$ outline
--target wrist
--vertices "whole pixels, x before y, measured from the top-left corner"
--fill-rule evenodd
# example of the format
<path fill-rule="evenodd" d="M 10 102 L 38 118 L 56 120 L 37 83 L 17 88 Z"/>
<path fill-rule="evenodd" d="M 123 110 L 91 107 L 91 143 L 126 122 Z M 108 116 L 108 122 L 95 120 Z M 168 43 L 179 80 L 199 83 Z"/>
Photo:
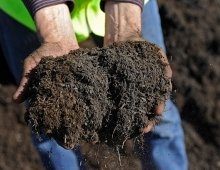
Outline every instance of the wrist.
<path fill-rule="evenodd" d="M 55 5 L 47 7 L 41 9 L 36 12 L 34 18 L 36 23 L 37 31 L 40 40 L 42 44 L 53 43 L 59 43 L 62 48 L 72 46 L 78 46 L 78 45 L 74 32 L 68 7 L 67 6 L 66 4 L 57 4 L 59 5 Z"/>
<path fill-rule="evenodd" d="M 105 5 L 106 21 L 105 39 L 104 40 L 105 45 L 108 45 L 114 42 L 121 41 L 125 41 L 131 37 L 140 37 L 141 33 L 141 8 L 137 5 L 130 3 L 121 3 L 109 1 L 107 1 Z"/>

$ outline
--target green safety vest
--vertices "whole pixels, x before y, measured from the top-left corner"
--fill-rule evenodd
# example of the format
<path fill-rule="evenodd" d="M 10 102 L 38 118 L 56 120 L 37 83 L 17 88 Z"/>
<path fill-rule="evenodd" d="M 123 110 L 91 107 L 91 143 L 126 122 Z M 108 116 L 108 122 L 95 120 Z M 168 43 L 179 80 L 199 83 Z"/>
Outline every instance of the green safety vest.
<path fill-rule="evenodd" d="M 102 36 L 104 36 L 105 17 L 104 13 L 100 8 L 100 0 L 75 0 L 74 3 L 74 9 L 71 13 L 72 22 L 74 26 L 74 30 L 78 41 L 80 42 L 83 41 L 88 38 L 90 33 L 92 32 L 97 35 Z M 1 0 L 0 5 L 0 9 L 2 10 L 17 21 L 30 29 L 34 31 L 36 31 L 35 25 L 33 20 L 26 8 L 21 0 Z"/>
<path fill-rule="evenodd" d="M 78 41 L 80 42 L 86 40 L 91 32 L 95 34 L 100 36 L 104 36 L 105 27 L 105 17 L 104 13 L 100 8 L 100 0 L 75 0 L 74 3 L 74 9 L 71 13 L 72 22 L 74 26 L 74 30 Z M 1 0 L 0 5 L 0 9 L 2 10 L 17 21 L 30 29 L 34 31 L 36 31 L 35 25 L 33 20 L 26 8 L 21 0 Z M 145 0 L 145 2 L 147 1 L 149 0 Z"/>

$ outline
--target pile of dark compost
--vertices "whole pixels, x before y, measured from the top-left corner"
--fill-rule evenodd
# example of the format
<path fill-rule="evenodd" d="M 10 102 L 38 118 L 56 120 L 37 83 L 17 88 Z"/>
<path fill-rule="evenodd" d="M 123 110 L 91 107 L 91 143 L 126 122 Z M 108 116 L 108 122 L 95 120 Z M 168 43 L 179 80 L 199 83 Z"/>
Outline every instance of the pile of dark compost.
<path fill-rule="evenodd" d="M 160 12 L 162 19 L 162 23 L 167 49 L 168 56 L 170 56 L 170 63 L 172 67 L 175 92 L 173 97 L 181 113 L 183 119 L 183 123 L 186 134 L 186 144 L 189 160 L 190 169 L 194 170 L 201 169 L 211 170 L 220 168 L 220 153 L 219 149 L 220 145 L 220 90 L 220 35 L 220 1 L 218 0 L 163 0 L 159 0 Z"/>
<path fill-rule="evenodd" d="M 43 132 L 57 140 L 60 144 L 70 149 L 81 141 L 96 142 L 104 142 L 114 145 L 122 145 L 128 139 L 136 137 L 142 133 L 141 130 L 148 125 L 150 121 L 156 121 L 157 117 L 154 113 L 155 108 L 161 101 L 165 101 L 168 97 L 170 93 L 170 79 L 164 75 L 164 70 L 167 65 L 161 61 L 163 57 L 159 48 L 154 45 L 144 41 L 130 42 L 117 43 L 105 48 L 81 49 L 72 52 L 67 55 L 55 58 L 47 58 L 43 59 L 30 75 L 29 92 L 28 90 L 29 102 L 29 106 L 26 116 L 26 120 L 36 132 L 41 133 Z"/>
<path fill-rule="evenodd" d="M 13 170 L 17 169 L 22 170 L 36 170 L 43 169 L 41 162 L 37 153 L 35 149 L 32 144 L 31 135 L 31 131 L 27 126 L 24 120 L 24 115 L 25 109 L 23 106 L 13 103 L 11 98 L 12 94 L 15 90 L 15 87 L 12 85 L 4 85 L 4 86 L 0 84 L 0 170 Z"/>

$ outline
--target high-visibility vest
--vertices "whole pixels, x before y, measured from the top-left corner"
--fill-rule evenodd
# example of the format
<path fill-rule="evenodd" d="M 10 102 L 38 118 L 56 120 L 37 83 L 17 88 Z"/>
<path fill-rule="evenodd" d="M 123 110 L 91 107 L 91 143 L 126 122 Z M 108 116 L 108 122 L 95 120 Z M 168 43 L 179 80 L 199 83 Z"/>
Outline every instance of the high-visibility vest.
<path fill-rule="evenodd" d="M 104 36 L 104 28 L 105 18 L 104 14 L 100 8 L 100 0 L 75 0 L 74 3 L 74 9 L 71 13 L 72 22 L 73 24 L 77 39 L 79 42 L 84 40 L 88 38 L 91 31 L 95 34 L 100 36 Z M 26 8 L 21 0 L 1 0 L 0 5 L 0 9 L 2 10 L 17 21 L 27 27 L 33 31 L 36 31 L 35 25 L 33 20 Z"/>
<path fill-rule="evenodd" d="M 105 16 L 103 12 L 100 8 L 100 0 L 74 0 L 74 9 L 71 13 L 72 22 L 74 27 L 74 29 L 77 39 L 79 42 L 83 41 L 88 38 L 90 33 L 92 32 L 97 35 L 102 36 L 104 36 L 105 27 Z M 30 29 L 34 31 L 36 31 L 35 25 L 33 20 L 29 13 L 25 7 L 21 0 L 1 0 L 0 5 L 0 9 L 2 10 L 17 21 Z"/>

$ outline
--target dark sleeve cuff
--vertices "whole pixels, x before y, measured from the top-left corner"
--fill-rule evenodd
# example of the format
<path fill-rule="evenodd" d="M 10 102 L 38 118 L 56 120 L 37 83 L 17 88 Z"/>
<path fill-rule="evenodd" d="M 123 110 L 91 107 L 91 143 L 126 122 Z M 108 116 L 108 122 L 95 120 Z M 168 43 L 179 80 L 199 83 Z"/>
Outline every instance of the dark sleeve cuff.
<path fill-rule="evenodd" d="M 106 11 L 104 10 L 105 8 L 105 2 L 108 1 L 119 2 L 126 3 L 130 3 L 138 5 L 141 9 L 142 12 L 143 10 L 144 4 L 144 0 L 101 0 L 100 5 L 100 6 L 102 10 L 102 11 Z"/>
<path fill-rule="evenodd" d="M 23 2 L 28 10 L 32 17 L 34 17 L 35 13 L 42 8 L 47 7 L 53 5 L 61 4 L 62 3 L 66 3 L 68 6 L 71 12 L 73 9 L 74 5 L 73 0 L 23 0 Z"/>

